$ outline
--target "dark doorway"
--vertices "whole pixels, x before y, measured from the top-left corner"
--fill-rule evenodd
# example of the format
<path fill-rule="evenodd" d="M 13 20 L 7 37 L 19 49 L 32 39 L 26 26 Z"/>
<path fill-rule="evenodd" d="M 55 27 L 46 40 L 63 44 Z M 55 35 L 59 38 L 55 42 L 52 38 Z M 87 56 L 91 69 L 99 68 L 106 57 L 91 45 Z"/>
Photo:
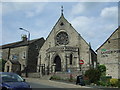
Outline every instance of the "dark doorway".
<path fill-rule="evenodd" d="M 70 55 L 70 65 L 72 65 L 72 57 L 73 57 L 71 53 Z"/>
<path fill-rule="evenodd" d="M 61 60 L 59 56 L 57 55 L 54 60 L 55 65 L 56 63 L 55 71 L 61 71 Z"/>
<path fill-rule="evenodd" d="M 7 72 L 9 72 L 9 66 L 7 66 Z"/>

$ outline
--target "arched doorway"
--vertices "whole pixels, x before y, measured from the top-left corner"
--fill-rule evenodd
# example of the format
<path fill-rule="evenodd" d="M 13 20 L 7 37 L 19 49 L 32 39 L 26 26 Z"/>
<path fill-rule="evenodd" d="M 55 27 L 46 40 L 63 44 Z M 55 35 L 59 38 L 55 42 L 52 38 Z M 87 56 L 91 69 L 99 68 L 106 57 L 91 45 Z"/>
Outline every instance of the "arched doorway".
<path fill-rule="evenodd" d="M 61 58 L 57 55 L 54 59 L 54 63 L 56 64 L 55 69 L 55 71 L 61 71 Z"/>

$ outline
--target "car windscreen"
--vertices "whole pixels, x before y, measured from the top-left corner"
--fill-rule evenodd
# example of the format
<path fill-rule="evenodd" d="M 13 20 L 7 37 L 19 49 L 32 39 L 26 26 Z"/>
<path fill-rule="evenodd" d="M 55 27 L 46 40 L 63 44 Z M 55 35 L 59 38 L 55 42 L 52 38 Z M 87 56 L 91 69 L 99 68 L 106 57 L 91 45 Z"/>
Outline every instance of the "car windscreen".
<path fill-rule="evenodd" d="M 15 74 L 1 74 L 2 82 L 23 82 L 23 80 L 19 75 Z"/>

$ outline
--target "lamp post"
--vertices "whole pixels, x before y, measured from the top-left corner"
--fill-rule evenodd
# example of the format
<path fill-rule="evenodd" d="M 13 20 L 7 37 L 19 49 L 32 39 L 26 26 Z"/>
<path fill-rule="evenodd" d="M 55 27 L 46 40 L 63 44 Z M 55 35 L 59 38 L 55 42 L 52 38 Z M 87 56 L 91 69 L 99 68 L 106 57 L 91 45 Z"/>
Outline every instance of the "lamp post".
<path fill-rule="evenodd" d="M 25 76 L 28 77 L 28 58 L 29 60 L 28 56 L 28 53 L 29 49 L 28 51 L 29 47 L 29 43 L 30 37 L 30 32 L 27 30 L 23 28 L 19 28 L 19 29 L 27 32 L 28 34 L 27 44 L 28 46 L 26 50 L 26 65 Z"/>
<path fill-rule="evenodd" d="M 18 28 L 21 30 L 28 32 L 28 42 L 30 39 L 30 32 L 27 30 L 23 28 Z"/>

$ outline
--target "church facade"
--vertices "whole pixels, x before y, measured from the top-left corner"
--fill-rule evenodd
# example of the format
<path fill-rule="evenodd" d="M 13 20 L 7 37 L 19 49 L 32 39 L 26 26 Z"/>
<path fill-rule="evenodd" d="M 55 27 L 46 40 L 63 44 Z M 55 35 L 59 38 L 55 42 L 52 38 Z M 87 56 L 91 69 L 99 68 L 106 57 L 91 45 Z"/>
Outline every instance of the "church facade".
<path fill-rule="evenodd" d="M 65 18 L 62 12 L 61 15 L 59 19 L 46 39 L 45 42 L 41 48 L 39 52 L 38 63 L 37 68 L 37 72 L 41 72 L 39 73 L 44 74 L 47 72 L 49 75 L 49 73 L 60 72 L 67 72 L 65 71 L 74 72 L 78 72 L 82 71 L 83 72 L 87 70 L 91 67 L 96 67 L 97 63 L 97 57 L 96 53 L 92 50 L 90 44 L 87 43 L 82 37 L 73 27 Z M 80 65 L 80 60 L 83 61 L 84 64 Z"/>

